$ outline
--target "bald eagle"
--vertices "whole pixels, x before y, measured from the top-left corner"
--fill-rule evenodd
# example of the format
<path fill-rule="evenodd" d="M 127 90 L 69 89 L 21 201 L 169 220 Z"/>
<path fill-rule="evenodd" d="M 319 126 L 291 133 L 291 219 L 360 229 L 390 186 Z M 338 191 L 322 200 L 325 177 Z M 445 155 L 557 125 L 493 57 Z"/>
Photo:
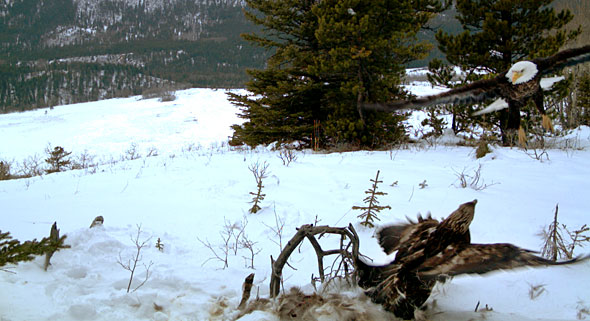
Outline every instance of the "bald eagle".
<path fill-rule="evenodd" d="M 510 244 L 473 244 L 470 240 L 469 226 L 474 217 L 474 212 L 477 199 L 463 204 L 446 218 L 440 222 L 429 215 L 424 218 L 419 216 L 417 221 L 408 220 L 409 223 L 389 226 L 380 230 L 377 234 L 379 244 L 387 254 L 396 252 L 394 261 L 382 266 L 372 266 L 359 259 L 355 262 L 359 286 L 365 289 L 367 294 L 374 302 L 382 305 L 387 310 L 404 319 L 413 319 L 414 310 L 422 306 L 430 295 L 436 281 L 443 281 L 450 276 L 474 273 L 480 274 L 500 269 L 510 269 L 525 266 L 539 266 L 569 264 L 581 260 L 578 258 L 563 262 L 554 262 L 534 255 L 532 251 L 526 250 Z"/>
<path fill-rule="evenodd" d="M 551 125 L 543 107 L 543 99 L 542 84 L 546 79 L 542 82 L 541 76 L 552 73 L 565 67 L 581 63 L 590 60 L 590 45 L 562 51 L 548 57 L 534 59 L 530 61 L 521 61 L 516 63 L 508 70 L 490 79 L 484 79 L 467 84 L 436 95 L 415 98 L 408 100 L 395 101 L 386 103 L 364 103 L 363 107 L 388 111 L 404 109 L 420 109 L 432 105 L 441 104 L 474 103 L 481 102 L 490 98 L 498 98 L 491 106 L 475 114 L 477 115 L 503 109 L 509 107 L 509 114 L 505 130 L 517 130 L 520 126 L 520 109 L 526 105 L 529 99 L 533 100 L 538 110 L 543 116 L 543 125 L 550 130 Z M 561 78 L 551 78 L 548 82 L 561 80 Z"/>

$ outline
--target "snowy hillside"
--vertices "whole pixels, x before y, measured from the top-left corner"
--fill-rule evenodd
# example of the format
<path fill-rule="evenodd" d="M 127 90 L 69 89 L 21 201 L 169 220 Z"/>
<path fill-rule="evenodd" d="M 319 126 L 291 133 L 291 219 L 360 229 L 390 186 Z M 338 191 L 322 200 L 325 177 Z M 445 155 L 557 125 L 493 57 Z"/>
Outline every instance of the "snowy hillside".
<path fill-rule="evenodd" d="M 0 230 L 22 241 L 46 236 L 55 220 L 71 247 L 56 253 L 47 272 L 43 271 L 43 258 L 13 266 L 5 266 L 0 273 L 0 321 L 69 320 L 228 320 L 236 317 L 245 276 L 255 272 L 253 296 L 269 297 L 270 256 L 277 257 L 280 252 L 279 244 L 285 244 L 302 224 L 315 223 L 343 227 L 353 223 L 361 238 L 361 252 L 380 264 L 389 261 L 374 239 L 372 230 L 360 226 L 354 206 L 360 206 L 377 171 L 381 170 L 379 189 L 388 194 L 379 198 L 381 204 L 393 207 L 380 213 L 381 226 L 431 211 L 435 218 L 445 217 L 466 201 L 478 200 L 471 229 L 473 243 L 507 242 L 532 250 L 540 250 L 542 240 L 537 234 L 552 221 L 557 202 L 560 222 L 573 230 L 590 223 L 588 196 L 590 176 L 590 130 L 584 127 L 569 134 L 570 145 L 584 148 L 548 150 L 548 159 L 538 161 L 520 149 L 495 147 L 492 153 L 477 161 L 473 148 L 443 145 L 378 152 L 316 153 L 308 150 L 295 153 L 298 158 L 286 167 L 277 151 L 261 148 L 254 150 L 233 150 L 226 145 L 231 125 L 241 121 L 223 91 L 193 89 L 177 93 L 178 99 L 169 103 L 135 98 L 119 99 L 0 116 L 0 159 L 19 162 L 37 153 L 42 158 L 48 144 L 61 146 L 77 155 L 86 152 L 95 157 L 98 167 L 17 180 L 0 181 Z M 461 276 L 437 287 L 429 300 L 428 320 L 563 320 L 590 319 L 590 261 L 570 266 L 495 272 L 484 276 Z M 289 261 L 298 270 L 284 269 L 284 288 L 298 286 L 311 293 L 310 276 L 317 273 L 316 256 L 308 242 Z M 257 214 L 247 213 L 256 184 L 249 166 L 266 163 L 270 174 L 263 181 L 265 197 Z M 117 261 L 125 263 L 135 254 L 138 225 L 142 226 L 139 241 L 147 241 L 129 294 L 127 288 L 130 274 Z M 239 245 L 234 253 L 232 238 L 225 248 L 223 234 L 229 230 L 242 231 L 240 238 L 251 242 L 255 260 L 251 269 L 252 253 Z M 460 187 L 459 174 L 474 175 L 480 165 L 480 188 Z M 259 312 L 242 320 L 276 320 L 270 313 Z M 340 289 L 347 296 L 364 303 L 360 290 Z M 105 221 L 102 227 L 88 229 L 92 219 L 101 214 Z M 223 250 L 229 248 L 227 269 L 212 251 L 223 258 Z M 131 149 L 143 157 L 132 160 L 121 160 Z M 328 248 L 338 242 L 329 238 L 320 240 Z M 590 248 L 577 248 L 575 255 L 590 253 Z M 473 312 L 477 304 L 493 311 Z M 162 252 L 155 247 L 158 238 L 164 246 Z M 146 284 L 133 291 L 144 279 Z"/>

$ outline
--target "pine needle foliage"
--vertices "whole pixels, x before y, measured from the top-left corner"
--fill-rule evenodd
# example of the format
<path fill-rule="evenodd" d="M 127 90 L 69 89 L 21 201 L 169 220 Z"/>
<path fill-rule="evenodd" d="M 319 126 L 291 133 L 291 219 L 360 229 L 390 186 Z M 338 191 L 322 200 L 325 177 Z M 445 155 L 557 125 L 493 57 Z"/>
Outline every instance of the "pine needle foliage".
<path fill-rule="evenodd" d="M 374 228 L 373 222 L 376 220 L 380 220 L 377 215 L 384 209 L 391 209 L 391 206 L 380 206 L 378 201 L 377 196 L 387 195 L 387 193 L 378 191 L 378 184 L 384 182 L 378 179 L 380 172 L 378 169 L 375 179 L 369 179 L 374 184 L 364 193 L 369 195 L 362 201 L 368 206 L 353 206 L 352 209 L 355 210 L 363 210 L 362 214 L 357 216 L 362 220 L 360 224 L 366 227 Z"/>
<path fill-rule="evenodd" d="M 17 264 L 20 262 L 29 261 L 33 260 L 36 256 L 42 255 L 48 253 L 52 253 L 61 249 L 69 248 L 69 245 L 64 245 L 66 237 L 65 235 L 53 241 L 49 236 L 39 241 L 35 239 L 21 243 L 20 241 L 13 239 L 9 232 L 4 232 L 0 231 L 0 268 L 8 264 Z"/>
<path fill-rule="evenodd" d="M 271 54 L 264 70 L 247 70 L 251 78 L 246 87 L 250 93 L 243 95 L 230 93 L 230 100 L 242 109 L 240 117 L 247 120 L 243 124 L 233 126 L 234 134 L 230 144 L 235 145 L 246 144 L 252 146 L 274 142 L 300 141 L 306 147 L 311 147 L 315 142 L 325 148 L 348 144 L 359 147 L 375 148 L 403 140 L 405 136 L 405 128 L 401 123 L 407 115 L 364 110 L 360 106 L 367 101 L 377 102 L 406 98 L 408 93 L 399 86 L 405 73 L 405 63 L 424 57 L 430 48 L 429 44 L 416 42 L 416 35 L 434 14 L 444 9 L 439 0 L 412 1 L 408 0 L 322 0 L 247 0 L 246 18 L 262 28 L 260 33 L 243 34 L 243 38 L 258 46 L 268 49 Z M 321 124 L 320 133 L 314 133 L 314 124 Z"/>

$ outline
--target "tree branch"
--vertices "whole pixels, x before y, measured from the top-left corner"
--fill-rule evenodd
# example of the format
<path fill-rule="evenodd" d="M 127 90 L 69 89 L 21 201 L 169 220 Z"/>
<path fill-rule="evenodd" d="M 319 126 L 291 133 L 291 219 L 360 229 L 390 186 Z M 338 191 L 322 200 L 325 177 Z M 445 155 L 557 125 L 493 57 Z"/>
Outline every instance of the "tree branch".
<path fill-rule="evenodd" d="M 323 265 L 323 257 L 328 255 L 339 254 L 346 258 L 350 258 L 354 261 L 357 260 L 359 251 L 359 240 L 355 230 L 351 224 L 347 227 L 314 226 L 310 224 L 306 224 L 297 229 L 297 233 L 290 239 L 275 261 L 271 255 L 272 270 L 270 284 L 270 296 L 274 298 L 280 293 L 280 282 L 282 275 L 282 271 L 289 258 L 293 252 L 301 243 L 306 238 L 309 240 L 316 253 L 318 260 L 318 267 L 320 275 L 320 280 L 324 281 L 325 277 Z M 340 234 L 342 238 L 347 237 L 352 245 L 352 253 L 343 247 L 341 241 L 341 249 L 325 251 L 322 250 L 320 244 L 314 236 L 318 234 Z"/>

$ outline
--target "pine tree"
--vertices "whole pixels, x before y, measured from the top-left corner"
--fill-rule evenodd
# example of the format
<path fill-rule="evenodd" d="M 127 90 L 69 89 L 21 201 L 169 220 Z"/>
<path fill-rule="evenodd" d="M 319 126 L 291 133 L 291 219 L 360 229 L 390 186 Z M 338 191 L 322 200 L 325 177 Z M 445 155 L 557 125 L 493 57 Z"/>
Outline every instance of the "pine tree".
<path fill-rule="evenodd" d="M 267 33 L 243 35 L 245 39 L 273 51 L 264 70 L 248 70 L 249 75 L 253 78 L 247 84 L 250 95 L 230 94 L 232 101 L 243 109 L 240 117 L 247 120 L 244 124 L 233 126 L 235 132 L 231 143 L 252 145 L 298 140 L 310 147 L 314 138 L 314 123 L 319 123 L 322 128 L 319 139 L 320 144 L 327 147 L 342 144 L 352 144 L 356 146 L 374 148 L 399 140 L 405 136 L 404 128 L 399 124 L 406 116 L 363 110 L 359 107 L 363 101 L 387 101 L 406 97 L 407 93 L 399 87 L 404 71 L 404 64 L 421 57 L 429 50 L 429 46 L 415 41 L 415 35 L 434 13 L 444 9 L 438 0 L 419 1 L 399 0 L 344 1 L 246 0 L 247 4 L 258 13 L 246 12 L 247 17 L 256 24 L 262 26 Z"/>
<path fill-rule="evenodd" d="M 244 95 L 230 94 L 231 100 L 243 110 L 240 117 L 249 120 L 242 125 L 232 126 L 235 131 L 231 144 L 239 145 L 244 143 L 251 146 L 262 144 L 295 140 L 306 141 L 310 139 L 307 135 L 312 132 L 312 127 L 309 123 L 309 119 L 325 119 L 325 112 L 321 111 L 318 98 L 323 96 L 324 88 L 319 84 L 317 79 L 313 79 L 307 69 L 313 60 L 312 54 L 318 47 L 314 34 L 317 27 L 317 21 L 311 11 L 314 3 L 310 1 L 289 0 L 283 1 L 261 0 L 248 0 L 247 5 L 258 12 L 245 11 L 246 17 L 257 25 L 261 25 L 267 30 L 265 35 L 251 34 L 244 34 L 243 38 L 274 53 L 268 60 L 265 70 L 247 70 L 252 79 L 245 85 L 252 95 Z"/>
<path fill-rule="evenodd" d="M 363 220 L 360 224 L 368 227 L 373 228 L 374 226 L 373 222 L 376 220 L 380 220 L 377 215 L 381 211 L 385 209 L 391 209 L 391 206 L 380 206 L 377 197 L 378 196 L 388 195 L 386 192 L 377 192 L 378 184 L 384 182 L 378 179 L 380 171 L 378 169 L 375 179 L 369 180 L 374 183 L 371 188 L 364 192 L 369 195 L 362 201 L 368 205 L 366 206 L 353 206 L 352 209 L 355 210 L 363 210 L 363 213 L 357 216 Z"/>
<path fill-rule="evenodd" d="M 45 159 L 45 162 L 52 166 L 46 171 L 49 175 L 51 173 L 60 172 L 67 166 L 72 162 L 69 158 L 72 152 L 66 152 L 62 146 L 56 146 L 52 151 L 49 147 L 45 150 L 49 154 L 49 158 Z"/>
<path fill-rule="evenodd" d="M 249 192 L 249 194 L 253 196 L 251 203 L 254 205 L 250 208 L 249 212 L 254 214 L 258 212 L 261 208 L 259 204 L 263 201 L 266 195 L 262 193 L 262 189 L 264 188 L 263 183 L 263 179 L 267 178 L 269 173 L 267 172 L 269 164 L 268 165 L 265 161 L 262 165 L 258 162 L 249 166 L 249 170 L 253 173 L 257 185 L 256 192 Z"/>
<path fill-rule="evenodd" d="M 574 17 L 569 10 L 563 10 L 557 13 L 550 5 L 554 0 L 458 0 L 456 5 L 458 13 L 457 17 L 464 29 L 462 33 L 455 35 L 451 35 L 440 30 L 436 35 L 436 39 L 439 43 L 439 48 L 445 55 L 451 65 L 459 66 L 467 75 L 465 81 L 469 82 L 485 76 L 475 73 L 476 68 L 493 74 L 505 71 L 516 61 L 551 55 L 556 52 L 567 42 L 578 36 L 581 32 L 580 28 L 570 31 L 561 29 Z M 510 112 L 505 109 L 500 112 L 498 121 L 505 143 L 507 131 L 516 131 L 520 122 L 520 113 L 516 111 Z M 431 64 L 432 70 L 443 70 L 444 68 L 438 60 Z M 463 116 L 468 116 L 471 110 L 462 108 Z"/>

